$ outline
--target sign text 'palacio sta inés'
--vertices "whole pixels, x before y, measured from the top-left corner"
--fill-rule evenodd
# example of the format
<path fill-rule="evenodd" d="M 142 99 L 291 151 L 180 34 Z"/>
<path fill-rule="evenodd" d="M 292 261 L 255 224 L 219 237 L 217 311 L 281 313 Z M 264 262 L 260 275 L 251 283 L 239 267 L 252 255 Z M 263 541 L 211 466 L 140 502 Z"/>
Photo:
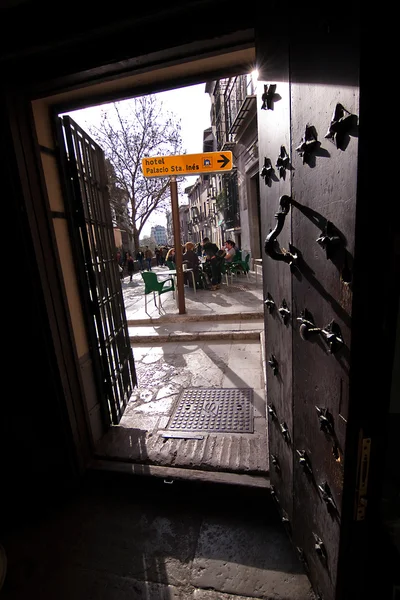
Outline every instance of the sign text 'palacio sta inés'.
<path fill-rule="evenodd" d="M 231 150 L 224 152 L 217 152 L 171 156 L 165 156 L 142 158 L 142 167 L 143 175 L 148 178 L 157 177 L 196 175 L 204 173 L 231 171 L 233 167 Z"/>

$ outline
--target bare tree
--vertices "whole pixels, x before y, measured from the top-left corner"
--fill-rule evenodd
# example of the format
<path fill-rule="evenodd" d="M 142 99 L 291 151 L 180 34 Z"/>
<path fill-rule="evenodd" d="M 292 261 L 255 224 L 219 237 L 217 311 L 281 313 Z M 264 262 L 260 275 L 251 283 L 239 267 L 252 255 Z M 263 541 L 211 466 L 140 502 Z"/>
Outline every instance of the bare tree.
<path fill-rule="evenodd" d="M 110 206 L 114 225 L 129 231 L 130 234 L 131 229 L 127 204 L 129 199 L 125 191 L 118 183 L 114 167 L 108 158 L 106 158 L 106 169 L 108 180 L 108 186 Z"/>
<path fill-rule="evenodd" d="M 112 185 L 121 192 L 121 197 L 128 197 L 130 204 L 130 222 L 135 250 L 139 247 L 139 238 L 145 224 L 152 213 L 166 208 L 170 199 L 169 180 L 165 178 L 148 179 L 143 176 L 141 164 L 144 157 L 182 154 L 181 126 L 180 121 L 174 114 L 165 112 L 163 104 L 155 95 L 149 95 L 114 104 L 109 108 L 103 111 L 100 126 L 91 128 L 91 134 L 102 147 L 109 162 L 112 166 L 113 181 Z"/>

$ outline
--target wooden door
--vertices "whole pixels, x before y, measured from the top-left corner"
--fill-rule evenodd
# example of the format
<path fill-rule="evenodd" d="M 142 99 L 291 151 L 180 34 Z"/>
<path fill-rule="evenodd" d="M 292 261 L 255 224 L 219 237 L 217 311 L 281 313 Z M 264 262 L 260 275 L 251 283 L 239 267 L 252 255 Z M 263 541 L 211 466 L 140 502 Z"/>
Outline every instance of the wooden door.
<path fill-rule="evenodd" d="M 272 492 L 282 519 L 319 597 L 328 600 L 358 597 L 352 592 L 358 587 L 344 580 L 350 575 L 347 563 L 351 557 L 353 579 L 362 576 L 357 572 L 367 512 L 367 492 L 371 437 L 363 426 L 365 414 L 352 390 L 351 372 L 353 289 L 358 183 L 359 57 L 351 34 L 345 38 L 328 31 L 325 21 L 292 24 L 291 30 L 257 33 L 257 66 L 260 73 L 258 91 L 261 217 L 265 240 L 264 259 L 265 330 L 266 336 L 268 427 Z"/>

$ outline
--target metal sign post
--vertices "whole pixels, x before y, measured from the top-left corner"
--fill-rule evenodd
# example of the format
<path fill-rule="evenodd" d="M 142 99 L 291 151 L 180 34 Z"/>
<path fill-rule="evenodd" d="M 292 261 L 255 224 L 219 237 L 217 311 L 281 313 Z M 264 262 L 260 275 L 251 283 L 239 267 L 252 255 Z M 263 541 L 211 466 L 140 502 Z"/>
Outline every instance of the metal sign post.
<path fill-rule="evenodd" d="M 182 266 L 182 252 L 179 215 L 178 194 L 176 176 L 171 176 L 170 179 L 171 206 L 174 236 L 175 258 L 177 277 L 176 279 L 177 283 L 177 293 L 179 314 L 185 314 L 186 312 L 185 304 L 184 285 Z"/>
<path fill-rule="evenodd" d="M 146 157 L 142 159 L 142 168 L 143 176 L 147 178 L 169 178 L 170 182 L 171 203 L 174 234 L 175 260 L 176 268 L 177 295 L 179 314 L 183 314 L 186 312 L 184 290 L 184 282 L 182 266 L 182 251 L 180 226 L 177 183 L 176 176 L 197 176 L 201 174 L 219 173 L 230 172 L 233 168 L 233 156 L 231 151 L 223 151 L 221 152 L 211 152 L 198 154 Z"/>

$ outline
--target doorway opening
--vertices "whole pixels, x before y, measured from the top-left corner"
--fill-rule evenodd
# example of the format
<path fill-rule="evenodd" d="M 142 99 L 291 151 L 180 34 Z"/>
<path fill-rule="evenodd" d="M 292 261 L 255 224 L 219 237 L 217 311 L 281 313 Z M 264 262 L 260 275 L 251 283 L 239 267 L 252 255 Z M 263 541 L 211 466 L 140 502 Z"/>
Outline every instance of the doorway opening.
<path fill-rule="evenodd" d="M 268 457 L 265 410 L 265 380 L 262 368 L 263 290 L 252 269 L 230 275 L 224 273 L 220 289 L 213 291 L 185 286 L 185 296 L 190 305 L 182 319 L 176 313 L 176 300 L 171 292 L 162 296 L 162 312 L 154 307 L 152 296 L 144 309 L 144 284 L 139 262 L 134 255 L 134 273 L 128 274 L 126 264 L 120 279 L 114 275 L 115 299 L 121 286 L 129 343 L 133 355 L 137 384 L 122 404 L 122 409 L 116 416 L 95 400 L 92 388 L 88 413 L 95 459 L 129 462 L 151 474 L 160 468 L 182 469 L 187 473 L 194 471 L 226 477 L 246 474 L 265 483 L 268 475 Z M 205 231 L 209 237 L 222 238 L 220 230 L 225 224 L 223 208 L 218 214 L 216 203 L 218 191 L 224 184 L 216 177 L 199 179 L 200 188 L 199 205 L 205 206 L 196 222 L 190 206 L 190 191 L 194 185 L 185 187 L 187 204 L 181 203 L 181 239 L 183 244 Z M 132 234 L 121 228 L 121 214 L 115 204 L 111 206 L 113 223 L 112 253 L 121 250 L 121 255 L 137 253 Z M 231 85 L 237 82 L 248 85 L 249 74 L 239 70 L 236 74 L 216 79 L 204 79 L 197 86 L 205 87 L 225 81 Z M 81 366 L 88 380 L 99 367 L 87 351 Z M 168 269 L 153 256 L 150 269 L 161 279 Z M 175 421 L 181 402 L 185 407 L 182 414 L 193 413 L 193 418 L 186 419 L 183 430 Z M 203 390 L 204 398 L 192 402 L 183 397 L 187 390 Z M 53 112 L 56 119 L 67 114 L 72 121 L 82 125 L 72 109 Z M 155 253 L 154 239 L 150 236 L 139 238 L 139 248 L 149 247 Z M 210 135 L 207 131 L 207 148 L 204 139 L 198 139 L 198 152 L 209 150 Z M 112 180 L 115 174 L 108 164 L 108 191 L 118 188 Z M 159 233 L 164 224 L 156 217 L 150 233 Z M 167 218 L 165 228 L 167 249 L 173 242 Z M 234 390 L 242 391 L 239 400 L 234 398 Z M 114 317 L 106 316 L 111 330 Z M 81 314 L 82 321 L 76 325 L 81 333 L 84 320 Z M 223 150 L 214 139 L 214 150 Z M 173 88 L 183 95 L 185 88 Z M 142 99 L 147 96 L 136 96 L 132 99 Z M 255 93 L 246 93 L 250 96 L 255 100 Z M 233 121 L 239 114 L 229 116 Z"/>

